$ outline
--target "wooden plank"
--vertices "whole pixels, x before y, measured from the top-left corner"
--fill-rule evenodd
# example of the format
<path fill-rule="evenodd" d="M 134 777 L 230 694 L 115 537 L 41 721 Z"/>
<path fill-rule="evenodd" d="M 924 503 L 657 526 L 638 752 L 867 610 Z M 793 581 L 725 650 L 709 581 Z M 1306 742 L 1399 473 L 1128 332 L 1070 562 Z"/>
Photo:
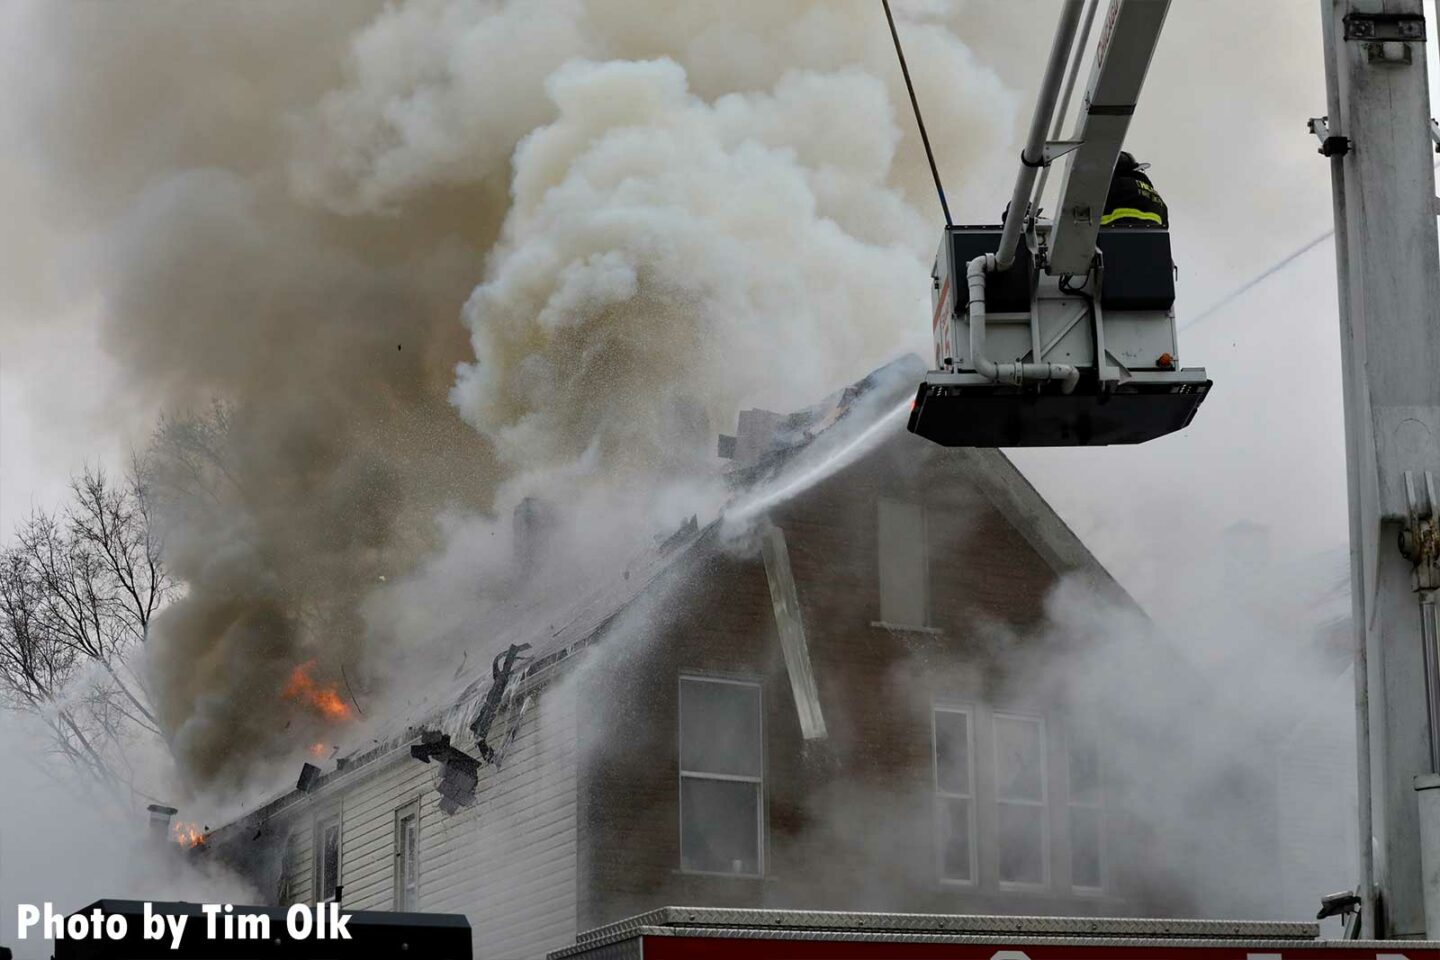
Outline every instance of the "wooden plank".
<path fill-rule="evenodd" d="M 761 535 L 761 548 L 774 611 L 774 615 L 803 737 L 808 740 L 823 738 L 827 735 L 813 669 L 810 658 L 797 591 L 783 530 L 773 524 L 767 524 Z"/>

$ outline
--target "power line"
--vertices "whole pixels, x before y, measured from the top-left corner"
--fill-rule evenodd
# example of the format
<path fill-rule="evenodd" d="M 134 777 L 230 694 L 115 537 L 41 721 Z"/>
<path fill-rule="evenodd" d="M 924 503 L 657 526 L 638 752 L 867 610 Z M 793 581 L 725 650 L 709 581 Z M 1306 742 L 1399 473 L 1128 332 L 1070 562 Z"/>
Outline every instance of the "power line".
<path fill-rule="evenodd" d="M 1180 325 L 1179 329 L 1183 330 L 1194 326 L 1214 315 L 1249 291 L 1294 262 L 1313 249 L 1333 237 L 1335 230 L 1331 229 L 1305 244 L 1245 283 L 1231 291 L 1209 307 Z"/>
<path fill-rule="evenodd" d="M 1182 331 L 1200 323 L 1214 315 L 1249 291 L 1294 262 L 1314 248 L 1333 238 L 1335 230 L 1332 228 L 1300 247 L 1245 283 L 1231 291 L 1203 311 L 1178 326 Z M 1434 170 L 1440 170 L 1440 161 L 1434 165 Z"/>
<path fill-rule="evenodd" d="M 883 5 L 904 79 L 939 199 L 945 219 L 947 227 L 953 225 L 948 205 L 916 96 L 895 23 L 888 0 L 883 0 Z"/>

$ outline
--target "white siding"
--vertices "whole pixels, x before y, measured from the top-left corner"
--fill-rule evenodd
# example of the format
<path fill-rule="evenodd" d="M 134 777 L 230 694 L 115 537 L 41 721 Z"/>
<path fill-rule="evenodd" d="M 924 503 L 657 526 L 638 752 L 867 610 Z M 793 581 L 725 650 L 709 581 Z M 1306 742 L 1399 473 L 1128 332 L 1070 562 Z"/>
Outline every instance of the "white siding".
<path fill-rule="evenodd" d="M 313 819 L 307 815 L 289 822 L 291 832 L 283 871 L 288 878 L 289 897 L 284 906 L 299 902 L 308 902 L 312 900 L 311 888 L 313 873 Z"/>
<path fill-rule="evenodd" d="M 550 950 L 573 944 L 577 930 L 576 856 L 577 852 L 576 745 L 573 686 L 562 682 L 538 691 L 500 768 L 482 766 L 475 805 L 449 816 L 440 811 L 435 782 L 438 766 L 411 760 L 407 746 L 364 766 L 279 816 L 294 824 L 295 842 L 290 855 L 292 902 L 312 899 L 314 819 L 340 809 L 343 826 L 341 879 L 345 907 L 355 910 L 394 908 L 395 810 L 412 801 L 420 800 L 418 897 L 421 911 L 463 913 L 471 920 L 477 958 L 540 958 Z M 522 698 L 515 698 L 514 707 L 497 718 L 492 742 L 498 744 Z M 469 740 L 455 744 L 468 752 L 474 747 Z"/>
<path fill-rule="evenodd" d="M 344 906 L 358 910 L 393 910 L 394 870 L 394 817 L 396 809 L 415 800 L 429 789 L 434 767 L 411 759 L 406 750 L 358 772 L 359 781 L 343 794 L 343 857 Z M 422 837 L 425 827 L 425 806 L 422 801 Z"/>

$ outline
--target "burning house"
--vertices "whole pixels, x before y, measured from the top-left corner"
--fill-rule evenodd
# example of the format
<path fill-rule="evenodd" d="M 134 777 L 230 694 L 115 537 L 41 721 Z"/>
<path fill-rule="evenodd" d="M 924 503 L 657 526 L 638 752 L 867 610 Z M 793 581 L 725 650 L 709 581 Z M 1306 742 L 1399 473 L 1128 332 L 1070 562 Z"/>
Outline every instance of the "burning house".
<path fill-rule="evenodd" d="M 905 432 L 896 408 L 904 398 L 878 374 L 820 406 L 789 417 L 749 410 L 720 445 L 735 498 L 718 520 L 688 523 L 599 582 L 573 586 L 556 616 L 475 627 L 478 657 L 370 749 L 307 765 L 297 788 L 214 835 L 219 855 L 266 846 L 274 855 L 243 858 L 277 904 L 340 899 L 348 908 L 465 912 L 483 956 L 534 957 L 572 942 L 577 931 L 664 904 L 1119 916 L 1188 914 L 1180 886 L 1156 882 L 1183 859 L 1185 841 L 1163 836 L 1167 817 L 1204 821 L 1205 806 L 1159 810 L 1172 792 L 1129 780 L 1122 757 L 1135 749 L 1136 731 L 1118 730 L 1081 684 L 1053 681 L 1081 651 L 1045 631 L 1046 598 L 1063 579 L 1142 619 L 1123 591 L 1006 457 L 996 450 L 943 450 Z M 545 505 L 528 500 L 515 512 L 517 565 L 536 563 L 547 525 Z M 323 709 L 328 700 L 298 672 L 291 682 Z M 1236 891 L 1263 888 L 1273 876 L 1235 877 Z M 1146 683 L 1140 665 L 1113 690 Z M 1229 843 L 1247 843 L 1243 825 L 1225 828 Z"/>

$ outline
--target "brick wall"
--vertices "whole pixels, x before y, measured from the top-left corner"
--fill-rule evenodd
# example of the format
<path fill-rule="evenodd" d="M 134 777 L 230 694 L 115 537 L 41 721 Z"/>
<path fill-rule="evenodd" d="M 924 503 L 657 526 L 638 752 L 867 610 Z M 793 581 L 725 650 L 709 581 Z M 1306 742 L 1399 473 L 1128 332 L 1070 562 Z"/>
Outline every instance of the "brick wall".
<path fill-rule="evenodd" d="M 670 587 L 651 631 L 608 636 L 587 668 L 580 703 L 580 927 L 586 927 L 666 903 L 976 912 L 1125 914 L 1136 912 L 1118 876 L 1104 895 L 1076 895 L 1069 887 L 1063 780 L 1063 722 L 1046 703 L 1007 682 L 1027 656 L 1044 656 L 1016 638 L 1038 622 L 1055 573 L 978 491 L 927 455 L 915 469 L 917 447 L 907 436 L 772 513 L 786 536 L 829 737 L 808 743 L 802 740 L 776 631 L 763 563 L 753 550 L 719 551 Z M 1020 892 L 999 889 L 993 850 L 981 846 L 978 883 L 972 887 L 943 886 L 937 878 L 930 709 L 936 702 L 976 704 L 982 734 L 993 707 L 1046 716 L 1052 785 L 1049 889 Z M 678 677 L 686 672 L 759 680 L 764 686 L 767 869 L 760 879 L 693 875 L 680 872 L 677 737 Z M 890 630 L 873 625 L 879 618 L 876 502 L 881 496 L 925 504 L 930 551 L 930 631 Z M 993 829 L 994 806 L 987 806 L 983 736 L 976 741 L 980 834 Z"/>

